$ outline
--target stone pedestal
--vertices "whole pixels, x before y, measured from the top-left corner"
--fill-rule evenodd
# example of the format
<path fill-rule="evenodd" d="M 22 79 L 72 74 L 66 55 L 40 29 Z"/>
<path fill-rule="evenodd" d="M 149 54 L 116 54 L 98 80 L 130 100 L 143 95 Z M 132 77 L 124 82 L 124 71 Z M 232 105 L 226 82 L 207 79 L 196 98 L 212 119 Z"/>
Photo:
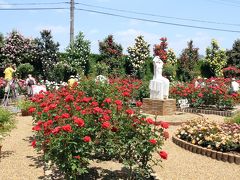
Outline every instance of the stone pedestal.
<path fill-rule="evenodd" d="M 175 114 L 176 108 L 176 99 L 170 99 L 162 100 L 156 99 L 144 98 L 143 101 L 143 105 L 142 107 L 143 113 L 157 115 L 162 115 L 160 116 L 167 115 L 171 115 Z"/>

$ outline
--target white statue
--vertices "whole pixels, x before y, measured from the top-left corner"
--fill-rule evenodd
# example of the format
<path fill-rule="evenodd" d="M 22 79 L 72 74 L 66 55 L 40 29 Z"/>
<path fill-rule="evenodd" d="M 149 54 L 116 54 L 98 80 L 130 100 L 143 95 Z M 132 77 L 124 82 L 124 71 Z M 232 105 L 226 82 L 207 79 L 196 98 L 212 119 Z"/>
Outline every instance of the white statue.
<path fill-rule="evenodd" d="M 233 78 L 231 84 L 231 88 L 233 92 L 238 92 L 239 90 L 239 83 L 235 81 L 235 78 Z"/>
<path fill-rule="evenodd" d="M 162 76 L 163 62 L 158 56 L 155 56 L 153 60 L 154 68 L 154 73 L 153 80 L 150 81 L 150 86 L 149 84 L 150 92 L 150 98 L 153 99 L 159 99 L 164 100 L 162 99 L 167 99 L 169 95 L 169 80 L 166 78 Z"/>

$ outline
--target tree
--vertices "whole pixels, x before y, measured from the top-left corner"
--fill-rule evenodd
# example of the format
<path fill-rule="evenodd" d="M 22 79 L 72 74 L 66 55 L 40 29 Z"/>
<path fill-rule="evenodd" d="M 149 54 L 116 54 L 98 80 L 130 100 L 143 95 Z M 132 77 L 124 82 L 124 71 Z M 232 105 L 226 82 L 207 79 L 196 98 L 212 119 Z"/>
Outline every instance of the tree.
<path fill-rule="evenodd" d="M 85 75 L 87 75 L 89 71 L 89 64 L 90 46 L 90 41 L 84 39 L 84 36 L 82 32 L 78 32 L 80 33 L 76 36 L 73 44 L 70 44 L 66 51 L 67 55 L 67 62 L 74 70 L 78 71 L 79 67 L 83 71 Z"/>
<path fill-rule="evenodd" d="M 3 55 L 3 48 L 4 42 L 4 38 L 3 34 L 0 33 L 0 66 L 2 64 L 4 59 L 2 58 L 4 58 Z"/>
<path fill-rule="evenodd" d="M 237 39 L 236 42 L 235 40 L 231 50 L 230 49 L 227 53 L 228 56 L 227 57 L 227 62 L 228 66 L 238 66 L 236 67 L 240 68 L 240 39 Z"/>
<path fill-rule="evenodd" d="M 195 75 L 194 72 L 194 68 L 196 65 L 199 59 L 199 55 L 198 51 L 199 49 L 194 47 L 193 45 L 193 41 L 191 39 L 188 43 L 188 44 L 187 48 L 184 49 L 181 54 L 179 59 L 178 60 L 177 74 L 178 78 L 179 79 L 183 81 L 189 81 L 193 79 Z"/>
<path fill-rule="evenodd" d="M 45 79 L 46 78 L 52 80 L 53 80 L 52 72 L 54 65 L 54 64 L 58 62 L 59 44 L 54 42 L 50 30 L 44 30 L 40 32 L 41 37 L 40 38 L 36 38 L 34 42 L 35 42 L 35 47 L 36 51 L 35 55 L 34 68 L 37 72 L 43 75 Z"/>
<path fill-rule="evenodd" d="M 128 47 L 127 50 L 129 54 L 129 61 L 131 66 L 132 72 L 132 74 L 140 78 L 144 75 L 145 71 L 146 63 L 147 58 L 150 56 L 150 49 L 149 51 L 150 44 L 149 44 L 145 41 L 143 36 L 138 36 L 135 40 L 135 45 L 132 47 Z"/>
<path fill-rule="evenodd" d="M 211 69 L 214 75 L 218 77 L 223 75 L 222 68 L 226 65 L 227 59 L 226 52 L 225 50 L 221 50 L 219 46 L 217 41 L 213 39 L 211 42 L 211 46 L 206 48 L 206 58 L 205 58 Z"/>
<path fill-rule="evenodd" d="M 123 67 L 123 63 L 122 53 L 123 49 L 121 45 L 114 41 L 113 35 L 109 35 L 101 42 L 99 42 L 99 51 L 101 55 L 101 62 L 99 63 L 104 63 L 103 66 L 107 65 L 108 67 L 108 72 L 114 74 L 118 73 Z"/>
<path fill-rule="evenodd" d="M 154 56 L 159 56 L 160 60 L 161 59 L 165 64 L 167 60 L 167 50 L 168 46 L 167 39 L 166 37 L 162 37 L 161 39 L 160 37 L 160 42 L 161 40 L 160 44 L 155 44 L 154 47 L 153 52 L 154 50 Z"/>
<path fill-rule="evenodd" d="M 5 63 L 12 63 L 18 65 L 23 63 L 32 62 L 33 58 L 33 54 L 34 48 L 33 41 L 28 38 L 26 38 L 18 32 L 17 31 L 13 31 L 5 38 L 4 43 L 1 49 L 3 58 Z"/>

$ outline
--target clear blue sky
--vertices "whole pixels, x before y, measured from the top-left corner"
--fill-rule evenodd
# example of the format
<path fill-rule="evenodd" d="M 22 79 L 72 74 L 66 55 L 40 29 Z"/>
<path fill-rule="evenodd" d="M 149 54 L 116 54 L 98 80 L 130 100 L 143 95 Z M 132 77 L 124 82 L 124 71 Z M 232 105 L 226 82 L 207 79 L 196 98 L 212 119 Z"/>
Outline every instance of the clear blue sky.
<path fill-rule="evenodd" d="M 133 45 L 136 35 L 143 35 L 148 42 L 152 45 L 159 43 L 159 39 L 164 36 L 168 38 L 169 47 L 174 49 L 178 55 L 182 49 L 186 47 L 187 43 L 191 38 L 194 42 L 195 46 L 200 48 L 200 53 L 205 55 L 205 50 L 213 37 L 218 40 L 222 48 L 231 48 L 234 41 L 240 37 L 240 33 L 221 32 L 199 29 L 195 29 L 140 21 L 109 16 L 75 10 L 75 34 L 80 31 L 84 33 L 87 39 L 91 40 L 91 48 L 93 53 L 98 53 L 98 42 L 110 34 L 114 35 L 116 41 L 123 45 L 125 52 L 127 47 Z M 187 18 L 229 23 L 240 24 L 240 0 L 200 0 L 196 1 L 192 0 L 107 0 L 75 0 L 75 2 L 84 3 L 111 8 L 121 9 L 146 13 L 158 14 L 164 16 L 170 16 L 182 18 Z M 54 39 L 61 44 L 60 49 L 62 51 L 66 48 L 69 42 L 69 10 L 49 10 L 45 11 L 30 10 L 26 11 L 0 11 L 0 32 L 5 35 L 13 29 L 17 30 L 27 37 L 34 37 L 39 36 L 39 31 L 43 29 L 50 29 L 53 33 Z M 90 9 L 129 16 L 168 22 L 215 28 L 235 30 L 240 30 L 240 26 L 235 26 L 212 24 L 179 20 L 123 13 L 106 10 L 80 5 L 76 5 L 76 8 L 81 8 Z M 0 0 L 0 4 L 13 3 L 62 2 L 71 0 L 37 0 L 33 1 L 29 0 Z M 0 5 L 1 8 L 36 7 L 69 7 L 68 3 L 60 5 L 23 6 L 18 6 L 8 5 L 6 6 Z"/>

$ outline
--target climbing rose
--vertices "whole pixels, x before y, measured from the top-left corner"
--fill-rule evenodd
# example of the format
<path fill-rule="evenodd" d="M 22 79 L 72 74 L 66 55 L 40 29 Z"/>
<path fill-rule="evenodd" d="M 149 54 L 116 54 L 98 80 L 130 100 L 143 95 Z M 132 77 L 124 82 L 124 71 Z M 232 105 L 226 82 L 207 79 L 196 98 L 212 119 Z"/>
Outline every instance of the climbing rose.
<path fill-rule="evenodd" d="M 168 155 L 165 151 L 160 151 L 159 154 L 162 159 L 167 159 Z"/>
<path fill-rule="evenodd" d="M 29 113 L 32 113 L 36 111 L 36 108 L 32 107 L 29 109 Z"/>
<path fill-rule="evenodd" d="M 87 136 L 86 135 L 83 139 L 84 142 L 90 142 L 91 141 L 91 137 Z"/>

